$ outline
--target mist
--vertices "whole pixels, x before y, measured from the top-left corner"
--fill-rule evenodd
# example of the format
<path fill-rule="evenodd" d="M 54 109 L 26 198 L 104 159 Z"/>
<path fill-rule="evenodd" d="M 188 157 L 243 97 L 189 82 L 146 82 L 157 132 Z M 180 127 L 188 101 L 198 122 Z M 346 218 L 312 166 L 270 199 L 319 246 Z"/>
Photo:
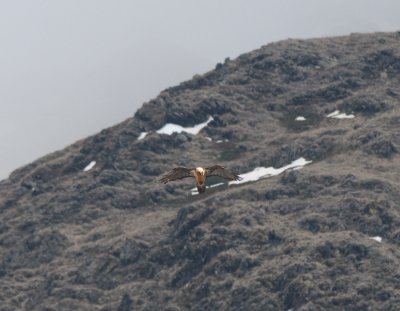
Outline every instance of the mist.
<path fill-rule="evenodd" d="M 6 178 L 11 171 L 44 155 L 62 148 L 76 141 L 131 117 L 143 103 L 155 97 L 164 89 L 213 69 L 216 63 L 221 62 L 227 57 L 233 58 L 271 42 L 289 38 L 305 38 L 344 35 L 354 32 L 400 31 L 400 1 L 343 0 L 327 1 L 310 0 L 266 1 L 223 0 L 187 1 L 172 0 L 168 1 L 104 1 L 96 0 L 76 1 L 4 1 L 0 5 L 0 179 Z"/>

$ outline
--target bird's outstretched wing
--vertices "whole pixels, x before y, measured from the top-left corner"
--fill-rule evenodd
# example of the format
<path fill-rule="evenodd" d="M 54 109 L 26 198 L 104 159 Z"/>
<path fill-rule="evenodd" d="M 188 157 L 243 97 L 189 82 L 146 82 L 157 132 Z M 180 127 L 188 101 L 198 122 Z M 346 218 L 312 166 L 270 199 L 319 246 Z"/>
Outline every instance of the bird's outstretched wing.
<path fill-rule="evenodd" d="M 169 182 L 170 181 L 172 181 L 189 177 L 194 177 L 193 172 L 192 174 L 193 169 L 191 169 L 184 167 L 177 167 L 173 169 L 161 178 L 160 181 L 165 184 Z"/>
<path fill-rule="evenodd" d="M 237 181 L 242 179 L 240 176 L 230 171 L 222 166 L 218 165 L 213 165 L 215 166 L 207 167 L 206 170 L 206 176 L 217 176 L 230 180 L 235 180 Z"/>

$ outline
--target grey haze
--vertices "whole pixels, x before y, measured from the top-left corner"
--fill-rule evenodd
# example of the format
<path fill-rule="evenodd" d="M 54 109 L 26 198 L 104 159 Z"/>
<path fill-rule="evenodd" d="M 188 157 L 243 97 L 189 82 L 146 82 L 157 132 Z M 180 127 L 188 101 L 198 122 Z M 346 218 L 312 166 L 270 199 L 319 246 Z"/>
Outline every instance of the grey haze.
<path fill-rule="evenodd" d="M 378 1 L 364 0 L 348 1 L 340 0 L 328 1 L 308 0 L 274 1 L 216 0 L 190 1 L 186 0 L 106 1 L 95 0 L 41 1 L 10 1 L 0 1 L 0 179 L 5 178 L 14 169 L 52 151 L 62 148 L 79 139 L 119 122 L 132 115 L 142 103 L 156 96 L 161 90 L 209 70 L 227 57 L 234 58 L 240 54 L 254 49 L 269 42 L 289 38 L 305 38 L 347 34 L 353 32 L 393 31 L 400 29 L 400 2 L 395 0 Z"/>

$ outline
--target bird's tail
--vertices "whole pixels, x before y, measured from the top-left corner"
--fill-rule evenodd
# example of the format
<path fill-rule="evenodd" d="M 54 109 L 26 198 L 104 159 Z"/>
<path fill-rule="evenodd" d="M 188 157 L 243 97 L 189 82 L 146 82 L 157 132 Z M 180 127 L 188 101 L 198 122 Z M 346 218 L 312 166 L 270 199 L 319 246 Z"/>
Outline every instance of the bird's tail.
<path fill-rule="evenodd" d="M 206 186 L 204 182 L 202 185 L 197 184 L 197 188 L 199 193 L 204 193 L 206 190 Z"/>

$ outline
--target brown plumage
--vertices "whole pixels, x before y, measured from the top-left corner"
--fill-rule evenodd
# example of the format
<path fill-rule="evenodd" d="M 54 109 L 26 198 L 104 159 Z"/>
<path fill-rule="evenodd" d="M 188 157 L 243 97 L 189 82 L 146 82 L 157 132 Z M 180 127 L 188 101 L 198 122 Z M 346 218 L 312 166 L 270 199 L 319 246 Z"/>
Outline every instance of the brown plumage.
<path fill-rule="evenodd" d="M 199 193 L 204 193 L 206 190 L 206 178 L 210 176 L 218 176 L 230 180 L 241 180 L 242 178 L 238 175 L 219 165 L 215 165 L 213 166 L 204 168 L 202 167 L 191 168 L 181 167 L 177 167 L 173 169 L 161 178 L 161 182 L 165 184 L 171 181 L 177 180 L 189 177 L 194 177 L 196 181 L 196 185 Z"/>

